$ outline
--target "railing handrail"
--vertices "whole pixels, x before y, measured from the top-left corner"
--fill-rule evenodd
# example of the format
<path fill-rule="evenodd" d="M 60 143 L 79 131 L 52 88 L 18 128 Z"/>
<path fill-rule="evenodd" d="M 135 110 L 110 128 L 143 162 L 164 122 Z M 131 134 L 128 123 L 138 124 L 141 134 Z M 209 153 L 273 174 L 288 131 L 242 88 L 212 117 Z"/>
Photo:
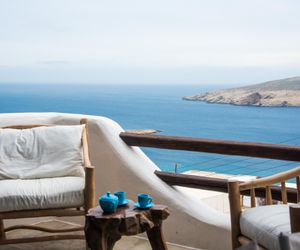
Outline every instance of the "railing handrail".
<path fill-rule="evenodd" d="M 228 180 L 226 179 L 217 178 L 206 176 L 198 176 L 183 174 L 178 174 L 160 171 L 153 172 L 164 182 L 171 186 L 180 186 L 200 189 L 221 192 L 228 193 Z M 287 188 L 287 201 L 293 203 L 297 203 L 297 190 L 294 188 Z M 282 198 L 281 186 L 271 186 L 272 198 L 281 202 Z M 255 193 L 256 197 L 266 198 L 266 192 L 264 187 L 259 187 L 255 189 Z M 242 195 L 250 196 L 250 190 L 245 190 L 241 191 Z"/>
<path fill-rule="evenodd" d="M 200 152 L 213 153 L 229 155 L 235 155 L 253 157 L 281 160 L 294 161 L 300 161 L 300 147 L 281 144 L 275 144 L 251 142 L 247 142 L 228 140 L 221 140 L 202 138 L 156 135 L 142 135 L 133 133 L 123 132 L 119 134 L 121 138 L 127 145 L 167 149 L 178 150 L 182 150 Z"/>

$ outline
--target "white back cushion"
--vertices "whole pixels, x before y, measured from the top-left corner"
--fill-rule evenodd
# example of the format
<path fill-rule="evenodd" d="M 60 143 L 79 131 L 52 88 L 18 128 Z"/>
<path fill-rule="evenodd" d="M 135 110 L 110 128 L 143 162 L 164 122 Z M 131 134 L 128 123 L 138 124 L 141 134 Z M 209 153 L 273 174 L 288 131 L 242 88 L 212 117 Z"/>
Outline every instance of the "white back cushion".
<path fill-rule="evenodd" d="M 75 126 L 62 126 L 40 127 L 29 129 L 0 129 L 0 179 L 30 179 L 56 177 L 71 176 L 75 176 L 84 177 L 84 171 L 82 161 L 82 145 L 81 141 L 84 125 L 77 125 Z"/>

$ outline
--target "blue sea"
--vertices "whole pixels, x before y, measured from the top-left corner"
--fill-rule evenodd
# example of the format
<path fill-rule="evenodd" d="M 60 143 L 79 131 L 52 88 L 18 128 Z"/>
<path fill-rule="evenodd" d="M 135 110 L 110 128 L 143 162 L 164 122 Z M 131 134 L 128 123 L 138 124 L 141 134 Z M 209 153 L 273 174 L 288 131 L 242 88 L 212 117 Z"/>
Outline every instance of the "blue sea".
<path fill-rule="evenodd" d="M 200 137 L 205 138 L 226 139 L 286 144 L 300 146 L 300 108 L 259 107 L 238 106 L 185 101 L 181 97 L 226 87 L 227 86 L 165 85 L 89 85 L 83 84 L 79 85 L 45 84 L 0 84 L 0 113 L 19 112 L 59 112 L 76 113 L 105 116 L 117 121 L 125 129 L 156 129 L 162 131 L 161 134 L 168 135 Z M 244 174 L 264 176 L 290 169 L 300 164 L 291 162 L 274 160 L 213 154 L 146 148 L 142 150 L 163 170 L 173 172 L 176 164 L 178 173 L 190 170 L 200 170 L 231 174 Z"/>

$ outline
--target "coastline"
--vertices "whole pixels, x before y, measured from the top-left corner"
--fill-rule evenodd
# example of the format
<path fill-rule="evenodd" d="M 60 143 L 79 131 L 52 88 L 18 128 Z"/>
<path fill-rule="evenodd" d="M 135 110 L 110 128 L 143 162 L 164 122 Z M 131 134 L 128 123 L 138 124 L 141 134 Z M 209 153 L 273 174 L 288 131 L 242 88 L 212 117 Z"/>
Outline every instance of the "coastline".
<path fill-rule="evenodd" d="M 271 105 L 273 106 L 261 105 L 256 105 L 244 104 L 244 105 L 232 103 L 212 102 L 205 100 L 191 100 L 187 98 L 183 97 L 182 100 L 192 102 L 201 102 L 207 104 L 212 104 L 229 105 L 239 107 L 247 107 L 258 108 L 256 107 L 263 108 L 275 108 L 273 109 L 280 108 L 286 108 L 290 109 L 291 108 L 300 109 L 300 106 L 279 106 Z"/>
<path fill-rule="evenodd" d="M 187 96 L 182 98 L 183 100 L 196 101 L 204 101 L 208 103 L 212 103 L 229 104 L 243 106 L 253 106 L 280 107 L 300 107 L 300 76 L 271 81 L 266 82 L 257 84 L 249 85 L 242 87 L 233 88 L 210 92 L 203 93 L 191 96 Z"/>
<path fill-rule="evenodd" d="M 229 89 L 231 90 L 226 90 L 214 92 L 210 92 L 202 94 L 191 96 L 181 98 L 187 101 L 203 101 L 207 103 L 224 104 L 228 104 L 240 106 L 270 107 L 300 107 L 300 90 L 287 90 L 265 91 L 247 91 L 240 89 Z"/>

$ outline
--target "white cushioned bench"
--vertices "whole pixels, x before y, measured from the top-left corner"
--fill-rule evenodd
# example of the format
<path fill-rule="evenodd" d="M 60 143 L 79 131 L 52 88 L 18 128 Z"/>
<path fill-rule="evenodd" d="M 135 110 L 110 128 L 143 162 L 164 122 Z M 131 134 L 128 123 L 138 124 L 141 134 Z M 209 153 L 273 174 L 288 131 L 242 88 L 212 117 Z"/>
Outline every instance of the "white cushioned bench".
<path fill-rule="evenodd" d="M 13 239 L 6 239 L 6 232 L 17 229 L 49 230 L 50 229 L 25 225 L 17 225 L 5 228 L 3 221 L 9 219 L 51 216 L 84 216 L 89 209 L 95 206 L 95 196 L 94 167 L 91 165 L 89 157 L 87 123 L 87 119 L 80 119 L 81 125 L 50 126 L 44 125 L 19 125 L 8 127 L 0 128 L 0 245 L 9 244 L 65 239 L 80 239 L 84 238 L 84 234 L 65 234 L 68 232 L 79 231 L 83 231 L 83 226 L 75 226 L 62 231 L 58 229 L 51 229 L 51 233 L 61 233 L 55 235 Z"/>
<path fill-rule="evenodd" d="M 270 205 L 266 206 L 263 206 L 247 209 L 241 213 L 240 222 L 241 233 L 250 239 L 254 240 L 262 246 L 268 249 L 276 250 L 280 250 L 279 241 L 279 237 L 280 233 L 290 233 L 291 231 L 290 225 L 289 206 L 287 205 Z"/>
<path fill-rule="evenodd" d="M 56 177 L 52 178 L 33 179 L 23 180 L 19 179 L 13 180 L 0 180 L 0 212 L 15 211 L 25 210 L 44 209 L 57 208 L 80 207 L 84 205 L 84 178 L 80 177 Z"/>
<path fill-rule="evenodd" d="M 36 209 L 61 208 L 82 206 L 84 202 L 84 194 L 83 194 L 85 182 L 84 175 L 81 141 L 84 125 L 77 125 L 73 126 L 63 126 L 39 127 L 21 130 L 19 129 L 0 129 L 0 212 L 25 210 Z"/>

